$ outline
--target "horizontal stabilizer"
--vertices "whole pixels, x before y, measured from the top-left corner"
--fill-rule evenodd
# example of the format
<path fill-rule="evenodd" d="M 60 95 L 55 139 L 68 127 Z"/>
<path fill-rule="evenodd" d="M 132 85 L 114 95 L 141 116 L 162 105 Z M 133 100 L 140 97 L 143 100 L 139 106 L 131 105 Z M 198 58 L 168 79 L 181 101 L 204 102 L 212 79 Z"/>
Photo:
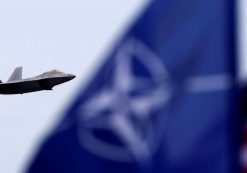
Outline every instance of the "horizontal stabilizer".
<path fill-rule="evenodd" d="M 15 68 L 14 72 L 13 72 L 8 80 L 8 82 L 19 80 L 23 79 L 22 78 L 22 67 L 19 67 Z"/>

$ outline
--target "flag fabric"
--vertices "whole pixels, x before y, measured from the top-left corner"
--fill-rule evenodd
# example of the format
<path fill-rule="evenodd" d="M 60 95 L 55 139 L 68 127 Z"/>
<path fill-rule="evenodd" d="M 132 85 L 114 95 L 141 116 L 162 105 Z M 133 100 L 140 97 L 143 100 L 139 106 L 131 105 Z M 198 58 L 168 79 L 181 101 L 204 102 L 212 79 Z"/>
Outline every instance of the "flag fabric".
<path fill-rule="evenodd" d="M 245 125 L 243 129 L 243 145 L 241 149 L 241 164 L 243 171 L 243 173 L 247 173 L 247 123 L 245 118 Z"/>
<path fill-rule="evenodd" d="M 117 44 L 93 77 L 86 87 L 82 87 L 75 99 L 66 112 L 62 120 L 42 145 L 27 172 L 32 173 L 94 173 L 214 173 L 236 173 L 238 166 L 237 151 L 237 141 L 234 134 L 236 130 L 235 118 L 237 102 L 235 84 L 234 14 L 234 5 L 232 0 L 152 0 L 143 13 Z"/>
<path fill-rule="evenodd" d="M 241 156 L 241 164 L 243 171 L 243 173 L 247 173 L 247 86 L 245 85 L 241 90 L 241 104 L 242 108 L 241 111 L 242 115 L 241 120 L 243 128 L 242 135 L 242 139 Z"/>

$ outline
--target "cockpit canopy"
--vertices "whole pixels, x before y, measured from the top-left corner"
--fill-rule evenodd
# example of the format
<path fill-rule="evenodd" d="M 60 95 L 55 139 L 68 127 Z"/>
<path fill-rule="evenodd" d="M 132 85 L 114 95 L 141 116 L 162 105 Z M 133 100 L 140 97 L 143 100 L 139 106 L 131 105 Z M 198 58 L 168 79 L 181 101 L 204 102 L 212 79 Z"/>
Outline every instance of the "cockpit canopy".
<path fill-rule="evenodd" d="M 64 73 L 57 69 L 52 69 L 54 70 L 49 71 L 49 73 L 54 74 L 64 74 Z"/>
<path fill-rule="evenodd" d="M 53 69 L 53 70 L 46 72 L 42 74 L 42 77 L 59 77 L 67 75 L 65 73 L 60 71 L 60 70 L 57 69 Z"/>

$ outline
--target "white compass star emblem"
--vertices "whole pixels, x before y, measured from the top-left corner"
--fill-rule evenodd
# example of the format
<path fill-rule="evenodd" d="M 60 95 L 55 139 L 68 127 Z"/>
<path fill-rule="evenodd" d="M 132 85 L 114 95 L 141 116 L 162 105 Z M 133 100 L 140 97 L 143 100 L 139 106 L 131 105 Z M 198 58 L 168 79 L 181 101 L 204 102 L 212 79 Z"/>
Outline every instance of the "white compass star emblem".
<path fill-rule="evenodd" d="M 119 50 L 113 63 L 114 68 L 113 81 L 111 85 L 107 86 L 95 93 L 87 102 L 80 107 L 79 111 L 81 126 L 84 128 L 78 132 L 82 146 L 98 156 L 108 159 L 127 162 L 135 160 L 140 163 L 151 161 L 153 155 L 161 142 L 162 135 L 154 135 L 155 131 L 155 126 L 151 120 L 155 110 L 163 108 L 174 95 L 172 84 L 172 80 L 159 57 L 154 54 L 148 47 L 141 42 L 135 39 L 128 39 Z M 231 83 L 227 75 L 213 75 L 215 76 L 198 77 L 190 78 L 185 85 L 187 92 L 195 93 L 224 90 L 229 88 Z M 112 131 L 122 142 L 124 146 L 115 146 L 99 139 L 92 133 L 92 129 L 106 129 Z M 132 66 L 133 57 L 144 66 L 150 75 L 149 78 L 139 76 L 134 74 Z M 142 130 L 132 122 L 130 116 L 133 116 L 145 125 L 147 129 Z M 106 116 L 101 116 L 104 111 L 108 112 Z"/>

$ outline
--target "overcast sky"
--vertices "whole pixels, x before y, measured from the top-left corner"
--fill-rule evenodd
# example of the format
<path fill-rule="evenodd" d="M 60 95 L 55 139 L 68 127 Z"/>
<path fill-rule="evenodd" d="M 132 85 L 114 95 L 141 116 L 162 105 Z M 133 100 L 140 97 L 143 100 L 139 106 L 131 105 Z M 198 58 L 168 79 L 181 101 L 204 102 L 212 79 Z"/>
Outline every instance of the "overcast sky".
<path fill-rule="evenodd" d="M 0 173 L 19 173 L 25 168 L 37 146 L 42 139 L 56 121 L 60 118 L 61 113 L 66 107 L 78 90 L 87 80 L 103 59 L 116 40 L 149 1 L 150 0 L 106 0 L 102 1 L 96 0 L 44 0 L 40 1 L 26 0 L 9 0 L 0 2 L 0 79 L 5 82 L 16 66 L 24 66 L 23 77 L 31 77 L 52 69 L 59 69 L 65 72 L 77 75 L 76 79 L 70 82 L 55 88 L 54 91 L 47 91 L 23 95 L 9 96 L 0 96 Z M 247 65 L 243 65 L 241 69 L 241 78 L 245 78 L 247 71 Z M 241 43 L 244 44 L 244 40 L 247 40 L 247 32 L 243 32 L 241 38 Z M 240 26 L 242 31 L 247 31 L 247 21 Z M 247 0 L 241 0 L 243 4 L 240 6 L 247 9 Z M 241 55 L 247 55 L 247 49 L 240 49 Z M 242 9 L 242 16 L 247 17 L 247 10 Z M 247 64 L 247 62 L 240 64 Z"/>
<path fill-rule="evenodd" d="M 147 0 L 126 0 L 122 1 L 112 0 L 44 0 L 40 1 L 26 0 L 9 0 L 0 2 L 0 79 L 5 82 L 16 66 L 24 66 L 23 77 L 30 77 L 55 68 L 68 73 L 72 73 L 77 75 L 76 79 L 68 83 L 57 87 L 52 92 L 48 91 L 23 95 L 9 96 L 0 96 L 0 173 L 19 173 L 24 169 L 40 141 L 49 130 L 59 117 L 60 113 L 67 107 L 70 100 L 76 93 L 79 88 L 87 79 L 92 74 L 93 70 L 102 60 L 114 41 L 119 36 L 138 13 Z"/>

